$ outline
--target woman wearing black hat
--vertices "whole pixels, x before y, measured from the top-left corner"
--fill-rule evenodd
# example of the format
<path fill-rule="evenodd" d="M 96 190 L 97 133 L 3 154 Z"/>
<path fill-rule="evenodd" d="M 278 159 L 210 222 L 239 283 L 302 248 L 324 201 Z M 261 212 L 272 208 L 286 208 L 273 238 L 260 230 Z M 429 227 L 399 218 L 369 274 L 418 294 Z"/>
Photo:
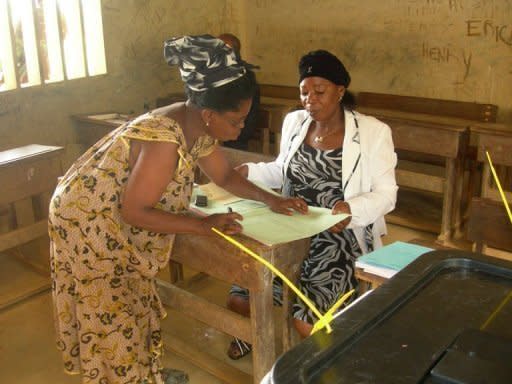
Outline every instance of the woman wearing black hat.
<path fill-rule="evenodd" d="M 189 100 L 147 113 L 123 125 L 102 139 L 80 157 L 59 182 L 50 204 L 49 231 L 51 242 L 51 263 L 57 344 L 62 353 L 67 374 L 82 374 L 84 381 L 92 384 L 109 383 L 182 383 L 187 381 L 187 375 L 161 369 L 160 357 L 163 349 L 159 321 L 166 314 L 156 291 L 155 276 L 159 269 L 167 264 L 175 233 L 212 234 L 211 228 L 215 227 L 229 234 L 240 232 L 241 227 L 236 220 L 243 218 L 237 213 L 212 215 L 201 219 L 186 215 L 192 190 L 196 163 L 216 183 L 240 196 L 264 202 L 277 212 L 288 213 L 291 208 L 305 213 L 307 207 L 302 199 L 277 197 L 255 186 L 229 167 L 216 142 L 237 139 L 251 104 L 255 81 L 237 60 L 232 50 L 218 39 L 206 35 L 175 38 L 166 42 L 164 53 L 169 64 L 179 65 Z"/>
<path fill-rule="evenodd" d="M 301 266 L 300 285 L 301 291 L 324 313 L 346 292 L 358 286 L 355 276 L 355 260 L 359 256 L 381 246 L 381 237 L 385 232 L 384 215 L 394 209 L 397 189 L 395 177 L 396 156 L 389 127 L 375 118 L 363 115 L 353 110 L 354 99 L 347 89 L 350 83 L 350 75 L 336 56 L 324 50 L 317 50 L 309 53 L 302 57 L 299 64 L 301 101 L 304 109 L 287 115 L 283 124 L 280 153 L 274 162 L 242 165 L 238 170 L 251 180 L 263 183 L 273 188 L 282 188 L 285 195 L 303 198 L 310 205 L 331 208 L 333 213 L 348 213 L 352 216 L 326 231 L 312 237 L 309 255 Z M 293 315 L 296 327 L 303 338 L 309 335 L 316 318 L 302 302 L 296 302 Z M 237 312 L 249 316 L 247 290 L 235 286 L 231 289 L 228 307 Z M 228 351 L 230 357 L 237 359 L 250 351 L 250 345 L 240 340 L 234 340 Z M 280 301 L 280 284 L 275 284 L 274 300 Z"/>

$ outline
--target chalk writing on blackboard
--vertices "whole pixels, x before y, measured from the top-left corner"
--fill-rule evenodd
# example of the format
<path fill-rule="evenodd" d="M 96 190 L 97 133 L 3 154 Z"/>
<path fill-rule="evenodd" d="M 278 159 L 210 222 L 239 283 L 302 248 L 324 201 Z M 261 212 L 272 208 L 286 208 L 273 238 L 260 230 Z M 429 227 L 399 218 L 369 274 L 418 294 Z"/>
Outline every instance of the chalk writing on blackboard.
<path fill-rule="evenodd" d="M 511 25 L 495 23 L 495 22 L 491 20 L 475 19 L 466 20 L 467 30 L 467 36 L 474 37 L 489 37 L 494 38 L 496 42 L 500 42 L 504 43 L 508 45 L 512 45 L 512 23 Z"/>

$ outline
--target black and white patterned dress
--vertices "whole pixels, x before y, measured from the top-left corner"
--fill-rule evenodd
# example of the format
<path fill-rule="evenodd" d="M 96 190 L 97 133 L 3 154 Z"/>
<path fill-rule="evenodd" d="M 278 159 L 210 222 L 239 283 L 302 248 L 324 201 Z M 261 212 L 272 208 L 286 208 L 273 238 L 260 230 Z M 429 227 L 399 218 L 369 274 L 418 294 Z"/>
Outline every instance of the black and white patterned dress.
<path fill-rule="evenodd" d="M 320 312 L 325 313 L 343 294 L 357 286 L 357 281 L 355 275 L 355 261 L 362 251 L 352 230 L 346 229 L 339 233 L 333 233 L 327 230 L 312 237 L 308 256 L 302 264 L 299 284 L 301 290 L 315 305 Z M 317 149 L 303 143 L 290 161 L 286 176 L 287 180 L 286 187 L 287 193 L 291 196 L 303 198 L 308 205 L 329 208 L 333 208 L 336 203 L 344 200 L 342 182 L 342 148 L 327 150 Z M 317 319 L 313 312 L 300 299 L 294 304 L 293 317 L 313 324 Z"/>
<path fill-rule="evenodd" d="M 308 256 L 302 263 L 299 284 L 301 291 L 314 303 L 316 308 L 322 313 L 327 312 L 343 294 L 358 286 L 355 274 L 355 259 L 363 253 L 352 230 L 346 229 L 336 234 L 327 230 L 312 237 Z M 283 191 L 285 195 L 303 198 L 308 205 L 332 208 L 339 201 L 344 200 L 342 181 L 342 148 L 327 150 L 317 149 L 303 143 L 291 159 L 287 171 Z M 293 309 L 293 316 L 308 323 L 313 324 L 318 320 L 309 308 L 298 298 Z M 273 292 L 274 304 L 282 305 L 282 282 L 276 278 L 273 285 Z M 364 240 L 368 251 L 373 250 L 373 238 L 371 225 L 364 230 Z M 234 285 L 230 289 L 230 294 L 248 298 L 249 293 L 247 289 Z"/>

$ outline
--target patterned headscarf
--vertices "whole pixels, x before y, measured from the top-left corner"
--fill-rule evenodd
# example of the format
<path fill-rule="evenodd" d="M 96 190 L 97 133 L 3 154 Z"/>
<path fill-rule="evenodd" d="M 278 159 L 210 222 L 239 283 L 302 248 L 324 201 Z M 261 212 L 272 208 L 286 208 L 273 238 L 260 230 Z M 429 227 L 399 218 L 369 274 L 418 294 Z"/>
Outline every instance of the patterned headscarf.
<path fill-rule="evenodd" d="M 188 87 L 195 91 L 203 91 L 207 89 L 219 87 L 235 80 L 243 76 L 246 72 L 244 65 L 238 61 L 236 56 L 232 49 L 221 40 L 209 35 L 201 35 L 197 36 L 191 36 L 175 37 L 164 42 L 164 57 L 169 65 L 179 65 L 181 77 Z"/>

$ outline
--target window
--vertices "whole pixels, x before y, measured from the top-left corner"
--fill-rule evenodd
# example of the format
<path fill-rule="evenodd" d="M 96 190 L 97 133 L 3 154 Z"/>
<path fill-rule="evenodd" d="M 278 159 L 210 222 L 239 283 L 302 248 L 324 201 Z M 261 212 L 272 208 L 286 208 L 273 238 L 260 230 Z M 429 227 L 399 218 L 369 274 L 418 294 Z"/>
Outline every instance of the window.
<path fill-rule="evenodd" d="M 101 6 L 101 0 L 0 0 L 0 91 L 8 90 L 97 75 L 106 73 Z"/>

